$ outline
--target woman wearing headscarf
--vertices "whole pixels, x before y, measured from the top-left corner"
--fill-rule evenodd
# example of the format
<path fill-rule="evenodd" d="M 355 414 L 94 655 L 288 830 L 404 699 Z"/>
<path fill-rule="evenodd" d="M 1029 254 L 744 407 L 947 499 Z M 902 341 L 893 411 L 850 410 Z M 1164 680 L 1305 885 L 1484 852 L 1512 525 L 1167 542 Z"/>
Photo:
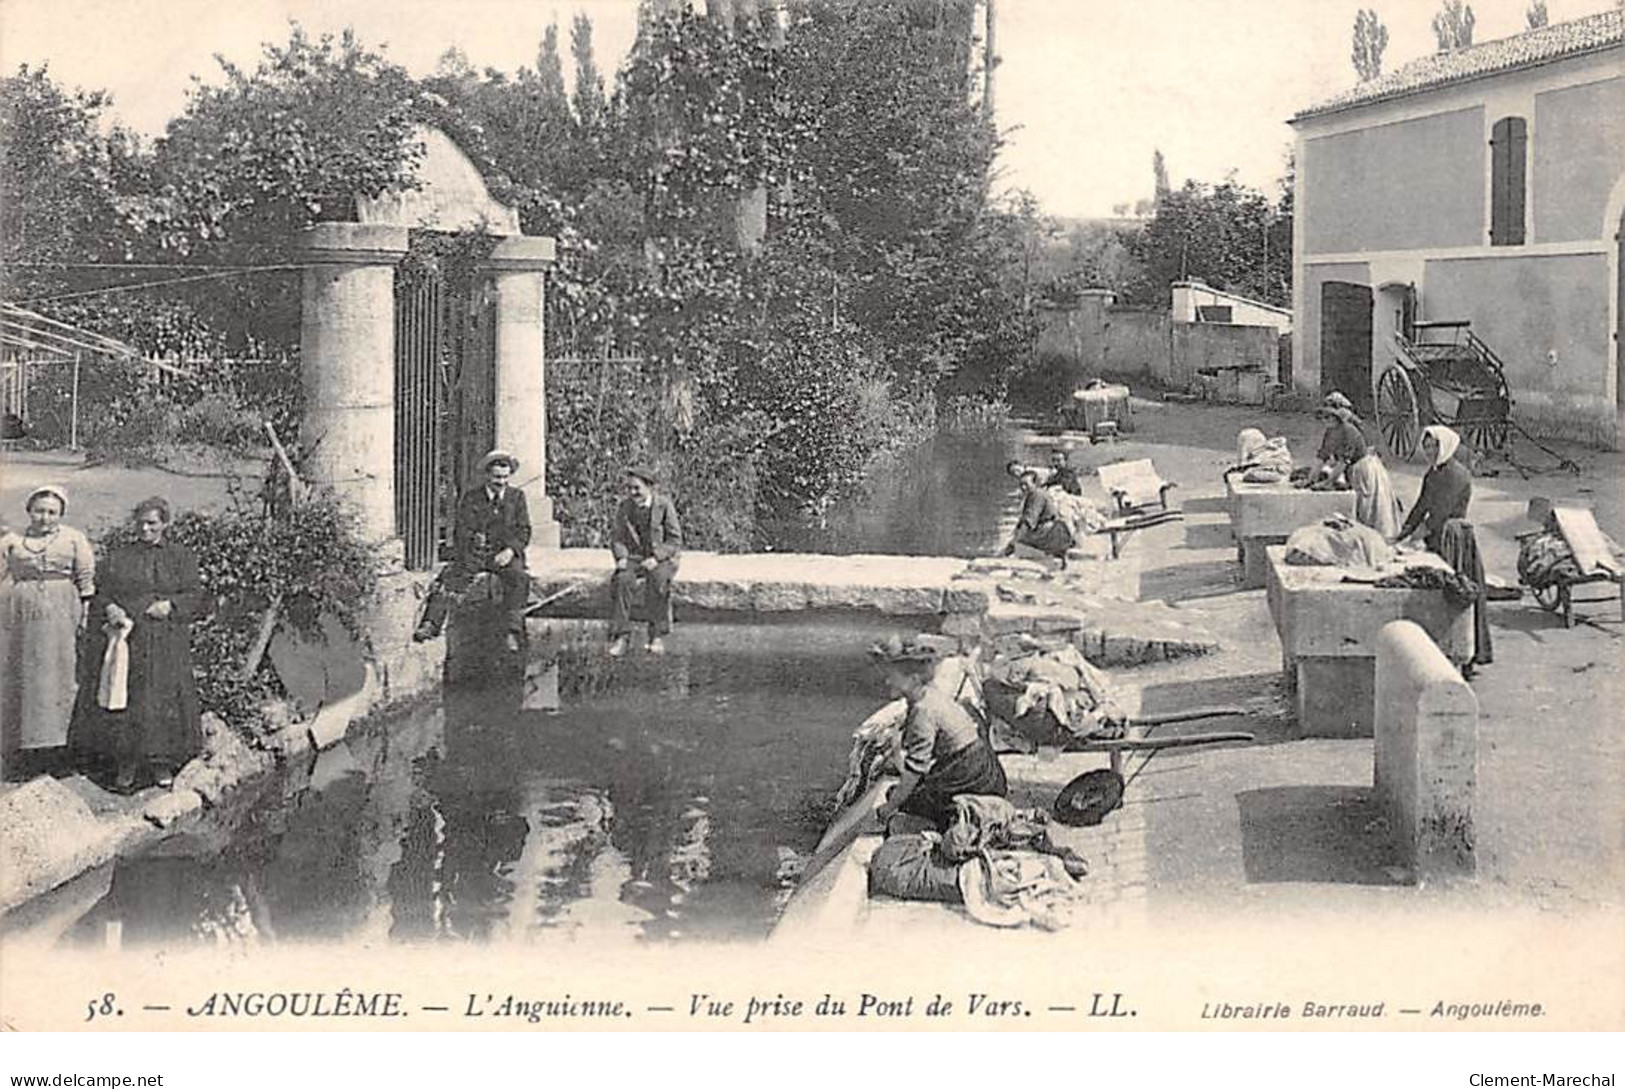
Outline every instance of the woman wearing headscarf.
<path fill-rule="evenodd" d="M 1397 537 L 1404 541 L 1420 535 L 1431 552 L 1440 553 L 1444 529 L 1447 522 L 1465 517 L 1472 496 L 1472 479 L 1470 470 L 1454 457 L 1461 441 L 1459 435 L 1448 427 L 1436 425 L 1423 429 L 1421 447 L 1430 464 L 1417 498 Z"/>
<path fill-rule="evenodd" d="M 1317 415 L 1330 421 L 1318 454 L 1322 463 L 1318 479 L 1343 479 L 1355 494 L 1355 517 L 1360 523 L 1378 531 L 1387 540 L 1395 540 L 1400 524 L 1400 506 L 1389 475 L 1378 453 L 1366 441 L 1359 419 L 1347 397 L 1335 391 L 1327 396 Z"/>
<path fill-rule="evenodd" d="M 941 657 L 933 647 L 895 637 L 871 647 L 871 657 L 882 671 L 889 689 L 908 703 L 902 731 L 902 777 L 876 812 L 883 825 L 900 812 L 931 821 L 939 831 L 946 828 L 955 814 L 953 796 L 961 794 L 1004 796 L 1009 792 L 1005 774 L 981 724 L 952 694 L 930 683 Z"/>
<path fill-rule="evenodd" d="M 0 678 L 0 766 L 8 780 L 57 770 L 66 742 L 77 690 L 77 636 L 86 615 L 86 602 L 95 592 L 95 562 L 93 548 L 81 532 L 61 522 L 69 504 L 64 489 L 46 485 L 31 492 L 24 503 L 30 522 L 22 532 L 0 536 Z"/>
<path fill-rule="evenodd" d="M 110 688 L 86 677 L 73 747 L 82 755 L 116 767 L 115 788 L 126 791 L 155 782 L 164 786 L 182 766 L 202 751 L 200 704 L 193 673 L 190 624 L 210 612 L 214 599 L 202 588 L 196 556 L 188 548 L 165 539 L 172 519 L 168 502 L 156 497 L 143 500 L 133 511 L 138 540 L 114 549 L 107 557 L 91 612 L 96 633 L 87 662 L 87 674 L 112 660 L 107 652 L 109 640 L 123 639 L 127 645 L 127 670 L 123 692 L 108 698 Z"/>

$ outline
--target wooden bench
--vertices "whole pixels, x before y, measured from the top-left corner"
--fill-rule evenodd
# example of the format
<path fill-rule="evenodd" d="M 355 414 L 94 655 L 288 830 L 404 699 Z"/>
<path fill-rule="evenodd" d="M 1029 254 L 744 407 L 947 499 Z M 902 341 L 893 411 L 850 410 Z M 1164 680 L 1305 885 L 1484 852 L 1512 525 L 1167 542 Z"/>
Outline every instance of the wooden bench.
<path fill-rule="evenodd" d="M 1110 519 L 1102 526 L 1094 531 L 1094 535 L 1105 535 L 1109 537 L 1112 560 L 1120 558 L 1122 541 L 1135 531 L 1171 521 L 1183 520 L 1181 512 L 1164 510 L 1158 512 L 1138 513 Z"/>
<path fill-rule="evenodd" d="M 1115 500 L 1119 513 L 1126 514 L 1148 507 L 1154 503 L 1163 510 L 1168 510 L 1167 492 L 1178 485 L 1161 479 L 1150 459 L 1140 459 L 1101 466 L 1097 472 L 1103 488 Z"/>

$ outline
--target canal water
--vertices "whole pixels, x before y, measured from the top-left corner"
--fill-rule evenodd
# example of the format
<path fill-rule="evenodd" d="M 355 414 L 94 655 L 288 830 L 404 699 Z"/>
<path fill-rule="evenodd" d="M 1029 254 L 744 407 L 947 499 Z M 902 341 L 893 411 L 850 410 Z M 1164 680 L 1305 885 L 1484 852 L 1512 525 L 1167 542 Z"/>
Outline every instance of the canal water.
<path fill-rule="evenodd" d="M 439 704 L 343 743 L 212 818 L 201 832 L 171 839 L 149 856 L 117 864 L 108 893 L 68 934 L 68 943 L 144 947 L 323 941 L 357 942 L 670 941 L 759 939 L 767 934 L 832 814 L 831 796 L 845 776 L 851 731 L 887 699 L 864 654 L 881 624 L 797 617 L 794 624 L 746 625 L 680 624 L 667 656 L 605 657 L 600 626 L 557 622 L 535 640 L 528 674 L 447 689 Z M 1021 453 L 1015 434 L 943 435 L 878 473 L 870 492 L 832 515 L 818 543 L 824 551 L 967 555 L 992 548 L 1014 501 L 1004 461 Z"/>

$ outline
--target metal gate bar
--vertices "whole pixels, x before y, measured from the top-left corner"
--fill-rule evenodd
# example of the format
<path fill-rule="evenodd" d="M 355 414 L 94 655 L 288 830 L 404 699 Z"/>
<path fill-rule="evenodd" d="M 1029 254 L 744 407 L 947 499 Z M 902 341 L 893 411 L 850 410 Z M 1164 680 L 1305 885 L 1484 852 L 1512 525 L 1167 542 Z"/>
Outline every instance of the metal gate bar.
<path fill-rule="evenodd" d="M 414 284 L 399 287 L 396 294 L 395 445 L 396 529 L 405 546 L 405 563 L 409 570 L 426 570 L 436 563 L 440 525 L 437 498 L 440 460 L 441 370 L 445 327 L 442 284 L 433 277 Z"/>

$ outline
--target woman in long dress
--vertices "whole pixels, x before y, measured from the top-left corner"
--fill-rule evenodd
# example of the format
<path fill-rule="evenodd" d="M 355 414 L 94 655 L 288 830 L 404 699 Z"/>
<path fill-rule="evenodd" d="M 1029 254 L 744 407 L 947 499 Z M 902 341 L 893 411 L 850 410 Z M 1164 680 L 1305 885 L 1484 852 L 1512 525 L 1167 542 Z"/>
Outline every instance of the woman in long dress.
<path fill-rule="evenodd" d="M 168 502 L 156 497 L 142 502 L 133 512 L 140 539 L 107 555 L 91 612 L 97 634 L 87 664 L 103 662 L 108 640 L 122 631 L 128 650 L 127 691 L 121 708 L 100 707 L 99 700 L 81 698 L 81 726 L 73 744 L 86 757 L 116 767 L 115 787 L 125 791 L 155 782 L 162 786 L 202 749 L 201 718 L 190 647 L 190 624 L 212 610 L 213 598 L 202 588 L 196 557 L 189 549 L 164 539 L 171 520 Z"/>
<path fill-rule="evenodd" d="M 1460 436 L 1448 427 L 1435 425 L 1423 429 L 1421 447 L 1431 465 L 1424 477 L 1418 497 L 1398 535 L 1402 540 L 1420 536 L 1430 551 L 1440 553 L 1446 522 L 1465 518 L 1472 497 L 1472 473 L 1455 456 L 1461 442 Z"/>
<path fill-rule="evenodd" d="M 1327 396 L 1317 415 L 1329 421 L 1319 452 L 1321 463 L 1320 478 L 1345 481 L 1355 494 L 1355 516 L 1357 521 L 1381 533 L 1384 539 L 1391 541 L 1398 537 L 1400 508 L 1390 477 L 1378 453 L 1366 440 L 1353 406 L 1347 397 L 1335 391 Z"/>
<path fill-rule="evenodd" d="M 0 536 L 0 683 L 0 766 L 7 780 L 60 770 L 76 697 L 77 677 L 77 637 L 86 614 L 85 603 L 95 592 L 95 551 L 81 532 L 61 522 L 68 505 L 65 490 L 54 486 L 37 487 L 25 500 L 30 524 L 21 532 Z"/>

